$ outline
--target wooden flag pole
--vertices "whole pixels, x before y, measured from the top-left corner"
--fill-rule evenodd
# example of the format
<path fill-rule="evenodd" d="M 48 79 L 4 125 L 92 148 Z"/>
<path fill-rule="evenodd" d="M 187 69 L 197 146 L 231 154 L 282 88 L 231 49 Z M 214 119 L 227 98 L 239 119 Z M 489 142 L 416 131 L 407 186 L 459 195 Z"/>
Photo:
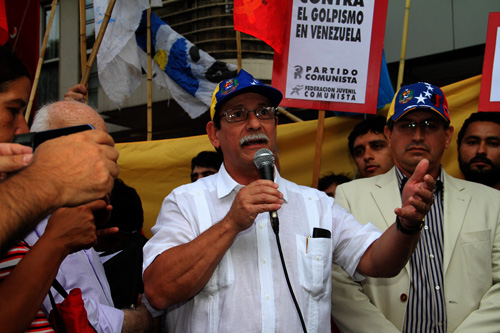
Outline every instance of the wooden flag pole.
<path fill-rule="evenodd" d="M 25 116 L 26 122 L 29 122 L 31 111 L 36 93 L 42 65 L 44 57 L 52 24 L 58 0 L 53 0 L 51 6 L 51 10 L 44 37 L 41 48 L 38 62 L 32 87 L 28 104 Z"/>
<path fill-rule="evenodd" d="M 99 49 L 105 32 L 110 19 L 112 11 L 114 7 L 116 0 L 110 0 L 107 8 L 95 42 L 88 60 L 86 64 L 84 73 L 82 75 L 82 79 L 80 83 L 85 86 L 87 86 L 88 80 Z"/>
<path fill-rule="evenodd" d="M 152 141 L 152 71 L 151 42 L 151 0 L 149 0 L 150 6 L 147 11 L 147 141 Z"/>
<path fill-rule="evenodd" d="M 86 63 L 87 61 L 86 46 L 86 15 L 85 0 L 79 0 L 80 22 L 80 56 L 81 72 L 82 74 L 85 70 Z"/>
<path fill-rule="evenodd" d="M 408 28 L 410 8 L 410 0 L 406 0 L 405 8 L 405 12 L 403 26 L 403 31 L 401 51 L 399 67 L 397 83 L 396 89 L 399 90 L 402 84 L 404 72 L 405 59 L 406 55 L 407 36 L 408 32 Z"/>
<path fill-rule="evenodd" d="M 242 56 L 241 37 L 241 33 L 240 31 L 236 31 L 236 35 L 237 53 L 237 59 L 238 73 L 242 68 Z"/>
<path fill-rule="evenodd" d="M 322 145 L 324 134 L 324 129 L 325 111 L 321 109 L 318 114 L 318 119 L 317 132 L 316 141 L 315 158 L 314 163 L 313 174 L 312 187 L 317 189 L 319 179 L 319 175 L 320 171 L 322 154 Z"/>
<path fill-rule="evenodd" d="M 80 23 L 80 57 L 81 71 L 82 75 L 84 73 L 87 60 L 87 56 L 86 33 L 86 11 L 85 0 L 79 0 Z M 88 103 L 88 93 L 85 97 L 86 102 Z"/>

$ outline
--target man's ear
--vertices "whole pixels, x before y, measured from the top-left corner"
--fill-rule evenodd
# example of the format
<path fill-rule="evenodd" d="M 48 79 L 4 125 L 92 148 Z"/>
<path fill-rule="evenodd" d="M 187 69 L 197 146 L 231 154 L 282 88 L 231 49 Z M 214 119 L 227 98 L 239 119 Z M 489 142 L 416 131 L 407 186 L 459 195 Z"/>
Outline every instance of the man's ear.
<path fill-rule="evenodd" d="M 388 147 L 392 146 L 391 145 L 391 137 L 392 131 L 387 127 L 389 126 L 385 126 L 384 129 L 384 134 L 388 141 Z"/>
<path fill-rule="evenodd" d="M 216 127 L 214 122 L 212 121 L 211 121 L 207 123 L 206 127 L 206 131 L 209 139 L 211 143 L 215 148 L 219 148 L 220 146 L 219 140 L 218 137 L 218 130 Z"/>
<path fill-rule="evenodd" d="M 450 125 L 448 129 L 446 131 L 446 141 L 445 148 L 448 149 L 454 132 L 454 127 Z"/>

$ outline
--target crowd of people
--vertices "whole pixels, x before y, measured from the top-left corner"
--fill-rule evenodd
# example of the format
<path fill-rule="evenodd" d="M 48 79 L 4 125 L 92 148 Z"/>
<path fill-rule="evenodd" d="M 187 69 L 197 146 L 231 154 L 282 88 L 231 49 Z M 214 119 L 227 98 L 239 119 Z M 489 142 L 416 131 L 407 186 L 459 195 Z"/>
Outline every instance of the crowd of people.
<path fill-rule="evenodd" d="M 28 71 L 8 47 L 0 47 L 0 186 L 1 190 L 0 265 L 0 326 L 4 332 L 38 331 L 81 331 L 68 323 L 60 307 L 77 290 L 81 291 L 82 310 L 87 320 L 77 323 L 98 332 L 330 332 L 334 328 L 342 332 L 495 332 L 499 329 L 500 229 L 500 112 L 474 113 L 465 121 L 457 137 L 459 164 L 466 181 L 449 176 L 440 163 L 444 150 L 449 148 L 454 130 L 446 98 L 440 88 L 424 82 L 404 86 L 397 92 L 387 117 L 370 116 L 354 127 L 346 142 L 357 168 L 353 176 L 331 172 L 321 178 L 317 189 L 296 184 L 280 176 L 277 136 L 277 109 L 283 97 L 280 91 L 262 83 L 244 70 L 220 83 L 214 91 L 206 131 L 214 151 L 202 151 L 191 159 L 191 183 L 176 188 L 165 198 L 149 241 L 142 232 L 144 219 L 141 200 L 136 191 L 119 178 L 118 153 L 99 113 L 85 103 L 86 88 L 76 84 L 63 99 L 38 109 L 30 130 L 23 117 L 32 84 Z M 34 151 L 29 147 L 13 143 L 15 135 L 50 130 L 89 123 L 94 129 L 43 141 Z M 265 158 L 261 161 L 255 158 L 257 152 Z"/>

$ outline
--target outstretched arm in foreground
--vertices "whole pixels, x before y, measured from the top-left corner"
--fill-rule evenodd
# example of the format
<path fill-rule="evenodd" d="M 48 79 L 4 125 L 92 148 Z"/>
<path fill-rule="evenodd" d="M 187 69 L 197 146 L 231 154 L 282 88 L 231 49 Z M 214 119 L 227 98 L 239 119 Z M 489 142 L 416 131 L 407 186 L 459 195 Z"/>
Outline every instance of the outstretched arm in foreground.
<path fill-rule="evenodd" d="M 91 130 L 50 140 L 41 144 L 31 158 L 29 165 L 19 172 L 0 182 L 0 220 L 2 224 L 0 228 L 0 254 L 11 246 L 13 241 L 21 239 L 43 218 L 58 208 L 64 206 L 77 206 L 103 197 L 110 192 L 113 185 L 113 179 L 119 174 L 119 168 L 116 162 L 118 158 L 118 153 L 114 147 L 114 141 L 109 135 L 101 131 Z"/>

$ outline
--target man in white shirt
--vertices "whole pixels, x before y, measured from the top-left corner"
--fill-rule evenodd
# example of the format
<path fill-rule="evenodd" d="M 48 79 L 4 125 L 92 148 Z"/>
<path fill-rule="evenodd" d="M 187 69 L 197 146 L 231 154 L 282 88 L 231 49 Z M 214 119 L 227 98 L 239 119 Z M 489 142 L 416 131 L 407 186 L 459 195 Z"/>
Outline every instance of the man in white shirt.
<path fill-rule="evenodd" d="M 390 276 L 398 273 L 403 266 L 418 241 L 418 234 L 406 235 L 394 226 L 379 238 L 380 232 L 370 225 L 360 226 L 353 217 L 322 192 L 315 189 L 297 185 L 282 178 L 274 167 L 274 181 L 261 179 L 254 161 L 254 154 L 261 148 L 276 149 L 277 109 L 283 94 L 241 70 L 236 78 L 221 81 L 213 94 L 211 112 L 212 121 L 207 124 L 208 137 L 215 148 L 223 151 L 224 161 L 219 173 L 177 188 L 165 199 L 156 224 L 152 230 L 154 235 L 144 247 L 144 283 L 147 297 L 153 307 L 166 310 L 168 332 L 286 332 L 299 331 L 302 323 L 285 279 L 277 249 L 277 239 L 281 239 L 281 244 L 292 287 L 308 332 L 325 332 L 330 330 L 331 260 L 342 266 L 353 278 L 362 279 L 363 275 Z M 396 212 L 400 219 L 399 226 L 417 230 L 430 206 L 434 181 L 429 175 L 425 175 L 427 164 L 425 160 L 419 167 L 419 174 L 414 176 L 405 190 L 403 204 Z M 281 229 L 275 238 L 268 216 L 270 211 L 278 211 Z M 314 237 L 313 228 L 320 228 L 326 234 L 331 233 L 329 238 Z"/>

